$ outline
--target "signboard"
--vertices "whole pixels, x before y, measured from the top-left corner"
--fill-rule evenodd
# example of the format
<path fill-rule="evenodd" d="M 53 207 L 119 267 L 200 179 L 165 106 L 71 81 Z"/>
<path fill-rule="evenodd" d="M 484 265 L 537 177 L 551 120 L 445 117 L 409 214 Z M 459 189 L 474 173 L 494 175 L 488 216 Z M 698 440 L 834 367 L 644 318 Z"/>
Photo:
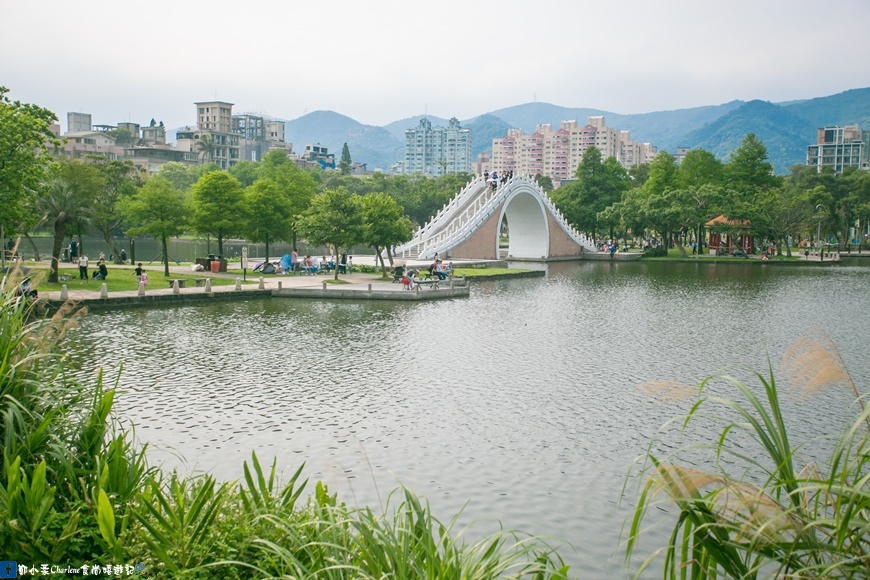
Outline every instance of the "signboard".
<path fill-rule="evenodd" d="M 248 266 L 248 247 L 243 245 L 242 249 L 241 262 L 242 269 L 246 270 Z"/>

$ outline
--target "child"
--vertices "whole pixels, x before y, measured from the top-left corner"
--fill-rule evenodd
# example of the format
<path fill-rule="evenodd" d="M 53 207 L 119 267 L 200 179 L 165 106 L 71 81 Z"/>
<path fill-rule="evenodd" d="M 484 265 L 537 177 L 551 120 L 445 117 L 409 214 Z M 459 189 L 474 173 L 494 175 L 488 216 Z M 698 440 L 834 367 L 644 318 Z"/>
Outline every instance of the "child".
<path fill-rule="evenodd" d="M 139 280 L 141 284 L 147 287 L 148 279 L 147 273 L 144 270 L 140 276 L 139 275 Z"/>

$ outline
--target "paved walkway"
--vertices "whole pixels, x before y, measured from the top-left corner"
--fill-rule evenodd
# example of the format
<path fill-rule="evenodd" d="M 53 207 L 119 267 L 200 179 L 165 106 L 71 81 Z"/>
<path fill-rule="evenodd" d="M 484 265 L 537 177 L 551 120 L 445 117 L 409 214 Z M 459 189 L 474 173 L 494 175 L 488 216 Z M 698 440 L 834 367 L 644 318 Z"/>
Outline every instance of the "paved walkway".
<path fill-rule="evenodd" d="M 270 292 L 279 289 L 299 289 L 318 290 L 322 289 L 325 281 L 334 279 L 334 273 L 313 275 L 297 274 L 263 276 L 260 288 L 260 275 L 256 272 L 248 271 L 245 281 L 241 281 L 241 290 Z M 339 285 L 327 285 L 331 289 L 336 289 L 367 292 L 370 285 L 373 292 L 402 292 L 401 284 L 393 283 L 391 277 L 386 279 L 375 273 L 355 273 L 353 274 L 340 274 L 339 278 L 347 283 Z M 145 290 L 145 296 L 171 296 L 177 292 L 167 284 L 169 279 L 164 277 L 164 268 L 162 264 L 142 265 L 148 273 L 149 282 Z M 90 279 L 87 284 L 87 288 L 67 287 L 67 299 L 84 302 L 101 299 L 101 281 Z M 170 274 L 216 279 L 240 280 L 244 277 L 237 272 L 225 273 L 197 272 L 192 270 L 190 264 L 180 266 L 174 265 L 169 266 Z M 110 276 L 134 276 L 135 265 L 111 265 Z M 107 295 L 112 298 L 134 298 L 140 295 L 138 290 L 112 291 Z M 211 293 L 237 292 L 236 284 L 211 285 Z M 186 287 L 177 289 L 178 295 L 205 294 L 205 287 Z M 61 291 L 40 292 L 40 297 L 52 301 L 61 301 Z M 374 256 L 355 260 L 355 265 L 374 265 Z M 430 263 L 405 260 L 407 267 L 424 268 Z M 77 279 L 71 282 L 77 284 Z"/>

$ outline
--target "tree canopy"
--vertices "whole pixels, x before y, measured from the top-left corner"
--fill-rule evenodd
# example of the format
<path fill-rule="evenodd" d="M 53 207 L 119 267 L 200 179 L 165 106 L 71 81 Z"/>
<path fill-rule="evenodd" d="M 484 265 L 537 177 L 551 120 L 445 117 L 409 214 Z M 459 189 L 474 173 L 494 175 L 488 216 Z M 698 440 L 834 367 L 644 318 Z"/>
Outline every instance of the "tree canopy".
<path fill-rule="evenodd" d="M 337 253 L 363 240 L 363 221 L 359 198 L 343 188 L 332 190 L 327 190 L 315 197 L 310 206 L 300 220 L 299 225 L 301 235 L 309 242 L 316 245 L 332 246 Z M 335 278 L 337 280 L 339 271 L 336 267 Z"/>
<path fill-rule="evenodd" d="M 60 144 L 51 130 L 51 125 L 58 120 L 54 113 L 42 107 L 9 99 L 7 88 L 0 86 L 0 209 L 0 224 L 6 234 L 26 231 L 27 227 L 33 224 L 37 217 L 33 210 L 36 193 L 45 181 L 53 161 L 51 149 Z"/>
<path fill-rule="evenodd" d="M 192 187 L 193 213 L 193 224 L 198 233 L 214 235 L 218 240 L 218 255 L 223 255 L 223 241 L 227 236 L 240 233 L 245 221 L 245 210 L 243 190 L 237 179 L 222 171 L 213 171 L 203 175 Z"/>
<path fill-rule="evenodd" d="M 599 218 L 607 219 L 608 214 L 599 214 L 606 208 L 620 201 L 622 194 L 631 186 L 628 173 L 613 156 L 603 161 L 600 150 L 590 146 L 585 152 L 576 172 L 577 180 L 554 191 L 552 196 L 554 202 L 569 222 L 579 229 L 595 237 L 603 227 L 609 228 L 612 237 L 614 220 L 599 224 Z"/>
<path fill-rule="evenodd" d="M 244 191 L 247 220 L 245 225 L 244 232 L 246 239 L 255 242 L 265 242 L 266 260 L 269 256 L 269 241 L 289 240 L 293 235 L 292 220 L 293 203 L 289 195 L 276 182 L 269 178 L 260 178 Z"/>
<path fill-rule="evenodd" d="M 169 265 L 168 238 L 184 233 L 190 212 L 181 192 L 167 179 L 159 175 L 153 175 L 145 183 L 132 197 L 121 202 L 122 213 L 130 226 L 126 233 L 132 236 L 145 234 L 153 236 L 161 242 L 165 276 L 169 276 Z"/>
<path fill-rule="evenodd" d="M 413 226 L 409 218 L 405 216 L 401 208 L 395 200 L 385 193 L 381 192 L 367 194 L 360 198 L 363 224 L 362 235 L 362 243 L 375 249 L 375 256 L 379 256 L 382 249 L 386 249 L 391 263 L 392 263 L 392 246 L 406 242 L 412 238 Z M 385 265 L 382 259 L 381 264 L 385 274 Z"/>

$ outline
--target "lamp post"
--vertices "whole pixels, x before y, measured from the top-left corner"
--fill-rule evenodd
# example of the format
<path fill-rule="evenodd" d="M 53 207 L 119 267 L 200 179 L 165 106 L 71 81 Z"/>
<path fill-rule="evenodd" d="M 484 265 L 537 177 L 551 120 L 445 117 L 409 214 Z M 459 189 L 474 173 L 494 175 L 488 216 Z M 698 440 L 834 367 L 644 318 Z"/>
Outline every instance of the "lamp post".
<path fill-rule="evenodd" d="M 823 251 L 821 246 L 820 231 L 821 223 L 823 215 L 822 214 L 825 208 L 822 204 L 818 204 L 815 209 L 818 213 L 817 243 L 819 250 L 820 255 L 820 259 L 823 260 Z"/>

